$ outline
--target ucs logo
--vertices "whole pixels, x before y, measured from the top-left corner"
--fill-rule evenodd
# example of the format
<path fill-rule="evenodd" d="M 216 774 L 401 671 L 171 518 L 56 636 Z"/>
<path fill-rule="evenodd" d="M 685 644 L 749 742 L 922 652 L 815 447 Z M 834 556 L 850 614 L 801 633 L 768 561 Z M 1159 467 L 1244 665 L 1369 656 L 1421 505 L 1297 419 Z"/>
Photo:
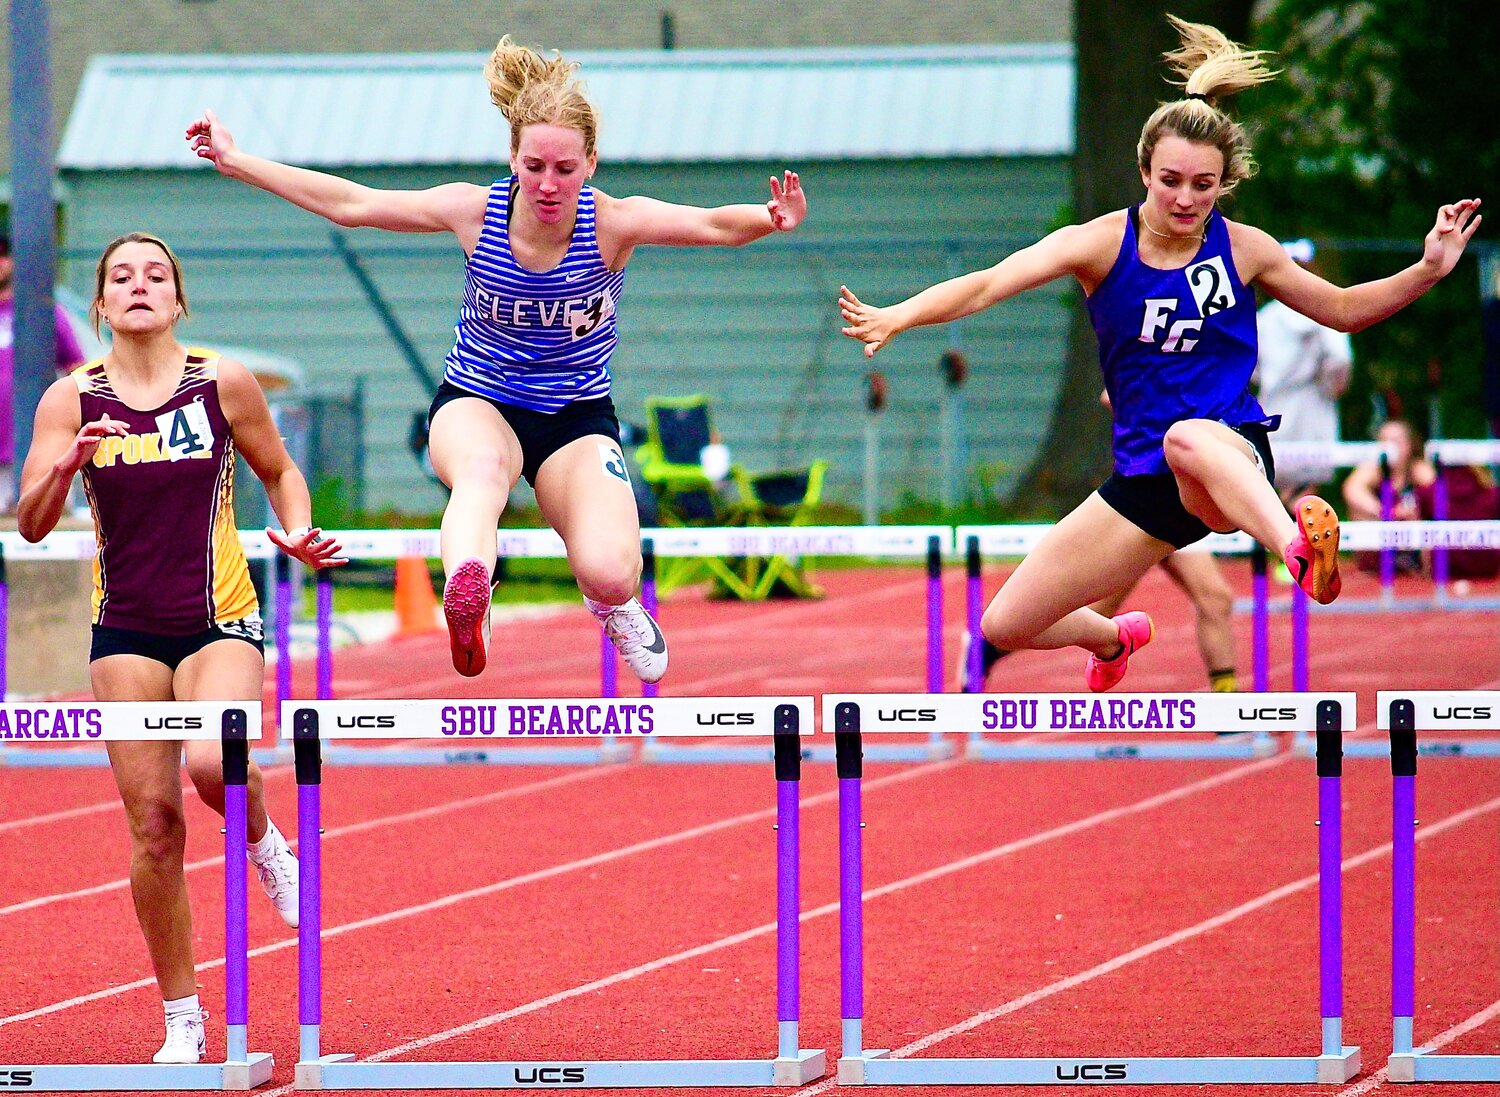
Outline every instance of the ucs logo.
<path fill-rule="evenodd" d="M 877 710 L 877 720 L 884 722 L 912 722 L 916 723 L 935 722 L 937 718 L 935 709 L 925 708 L 909 708 L 884 711 Z"/>
<path fill-rule="evenodd" d="M 1239 719 L 1249 721 L 1287 721 L 1296 720 L 1298 713 L 1295 706 L 1259 708 L 1240 708 L 1238 712 Z"/>
<path fill-rule="evenodd" d="M 1081 1063 L 1070 1067 L 1058 1066 L 1055 1070 L 1058 1081 L 1124 1081 L 1127 1076 L 1127 1063 Z"/>
<path fill-rule="evenodd" d="M 585 1068 L 581 1066 L 564 1066 L 560 1067 L 548 1066 L 549 1067 L 515 1068 L 513 1073 L 516 1083 L 526 1085 L 546 1085 L 567 1084 L 582 1085 L 585 1081 Z"/>
<path fill-rule="evenodd" d="M 34 1083 L 32 1070 L 26 1069 L 9 1069 L 0 1068 L 0 1088 L 11 1088 L 15 1089 L 31 1087 Z"/>
<path fill-rule="evenodd" d="M 749 726 L 754 724 L 755 720 L 754 713 L 748 712 L 719 712 L 715 713 L 698 713 L 695 717 L 696 723 L 705 726 Z"/>
<path fill-rule="evenodd" d="M 1492 718 L 1492 706 L 1452 706 L 1446 709 L 1434 709 L 1434 718 L 1440 720 L 1484 720 Z"/>
<path fill-rule="evenodd" d="M 396 718 L 392 715 L 370 715 L 348 716 L 341 715 L 336 717 L 336 727 L 342 729 L 392 729 L 396 727 Z"/>
<path fill-rule="evenodd" d="M 204 726 L 202 717 L 169 717 L 156 718 L 146 717 L 143 724 L 147 730 L 198 730 Z"/>

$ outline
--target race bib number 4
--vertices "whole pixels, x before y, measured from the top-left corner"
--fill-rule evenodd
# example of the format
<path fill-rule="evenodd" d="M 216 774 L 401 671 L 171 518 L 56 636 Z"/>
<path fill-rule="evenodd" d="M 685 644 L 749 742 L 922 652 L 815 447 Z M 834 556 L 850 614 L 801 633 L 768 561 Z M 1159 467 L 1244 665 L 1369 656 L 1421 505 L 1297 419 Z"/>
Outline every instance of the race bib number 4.
<path fill-rule="evenodd" d="M 164 448 L 173 462 L 196 457 L 205 457 L 211 454 L 215 440 L 206 410 L 201 402 L 197 401 L 166 413 L 155 418 Z"/>

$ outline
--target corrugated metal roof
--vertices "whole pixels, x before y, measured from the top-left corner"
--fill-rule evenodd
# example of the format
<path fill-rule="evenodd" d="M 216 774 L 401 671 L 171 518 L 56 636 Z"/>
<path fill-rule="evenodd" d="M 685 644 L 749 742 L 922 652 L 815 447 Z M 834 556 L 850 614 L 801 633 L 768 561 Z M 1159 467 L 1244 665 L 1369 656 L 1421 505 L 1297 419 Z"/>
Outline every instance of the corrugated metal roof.
<path fill-rule="evenodd" d="M 600 158 L 608 162 L 841 159 L 1068 154 L 1073 146 L 1073 50 L 1068 44 L 1036 46 L 980 46 L 742 51 L 626 51 L 575 55 L 601 117 Z M 245 149 L 286 162 L 325 166 L 386 166 L 420 164 L 492 164 L 504 159 L 508 145 L 507 125 L 489 101 L 482 75 L 485 54 L 251 56 L 106 55 L 91 59 L 61 142 L 59 165 L 71 169 L 185 168 L 197 164 L 182 139 L 186 125 L 203 107 L 213 107 Z"/>

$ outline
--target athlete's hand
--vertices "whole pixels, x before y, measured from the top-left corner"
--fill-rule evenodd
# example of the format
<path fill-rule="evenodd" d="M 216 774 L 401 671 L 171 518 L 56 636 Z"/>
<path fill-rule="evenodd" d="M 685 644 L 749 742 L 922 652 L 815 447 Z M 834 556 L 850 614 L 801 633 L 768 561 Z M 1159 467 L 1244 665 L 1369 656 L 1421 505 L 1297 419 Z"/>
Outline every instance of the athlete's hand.
<path fill-rule="evenodd" d="M 854 293 L 845 286 L 841 286 L 839 306 L 841 314 L 848 325 L 841 329 L 844 335 L 857 339 L 865 344 L 864 351 L 866 357 L 871 357 L 901 330 L 892 316 L 892 309 L 873 306 L 860 301 Z"/>
<path fill-rule="evenodd" d="M 319 570 L 348 564 L 348 559 L 337 556 L 342 547 L 333 538 L 323 539 L 320 528 L 299 527 L 284 533 L 267 526 L 265 532 L 270 540 L 281 550 L 314 570 Z"/>
<path fill-rule="evenodd" d="M 1434 227 L 1424 239 L 1423 262 L 1429 267 L 1436 278 L 1441 278 L 1451 271 L 1461 256 L 1468 241 L 1483 220 L 1476 212 L 1480 205 L 1480 199 L 1464 199 L 1456 203 L 1440 207 Z"/>
<path fill-rule="evenodd" d="M 787 169 L 782 180 L 770 177 L 771 198 L 766 205 L 775 229 L 779 231 L 792 231 L 806 218 L 807 202 L 798 174 Z"/>
<path fill-rule="evenodd" d="M 187 127 L 185 136 L 191 148 L 199 157 L 209 160 L 221 172 L 227 174 L 226 160 L 237 150 L 234 140 L 227 128 L 217 117 L 212 110 L 205 110 L 203 115 Z"/>
<path fill-rule="evenodd" d="M 99 420 L 83 424 L 69 449 L 54 467 L 64 476 L 71 477 L 86 465 L 93 457 L 103 439 L 110 436 L 124 436 L 128 434 L 128 427 L 123 421 L 111 419 L 106 412 Z"/>

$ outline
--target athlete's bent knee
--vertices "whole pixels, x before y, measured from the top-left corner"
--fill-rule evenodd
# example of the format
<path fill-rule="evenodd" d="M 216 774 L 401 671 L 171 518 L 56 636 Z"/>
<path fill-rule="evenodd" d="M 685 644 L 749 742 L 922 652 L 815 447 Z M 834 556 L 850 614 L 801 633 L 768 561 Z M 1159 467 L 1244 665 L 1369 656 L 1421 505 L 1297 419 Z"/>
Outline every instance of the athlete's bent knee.
<path fill-rule="evenodd" d="M 174 805 L 159 801 L 137 806 L 132 813 L 131 828 L 134 857 L 138 860 L 156 866 L 172 867 L 181 865 L 185 847 L 185 824 L 182 814 Z"/>
<path fill-rule="evenodd" d="M 609 604 L 622 604 L 636 594 L 642 571 L 642 559 L 639 550 L 630 545 L 613 552 L 592 551 L 573 559 L 573 569 L 582 590 L 590 597 Z"/>
<path fill-rule="evenodd" d="M 1020 628 L 1018 623 L 1002 611 L 996 611 L 992 605 L 984 614 L 981 620 L 981 633 L 988 642 L 1003 651 L 1026 650 L 1033 635 Z"/>

